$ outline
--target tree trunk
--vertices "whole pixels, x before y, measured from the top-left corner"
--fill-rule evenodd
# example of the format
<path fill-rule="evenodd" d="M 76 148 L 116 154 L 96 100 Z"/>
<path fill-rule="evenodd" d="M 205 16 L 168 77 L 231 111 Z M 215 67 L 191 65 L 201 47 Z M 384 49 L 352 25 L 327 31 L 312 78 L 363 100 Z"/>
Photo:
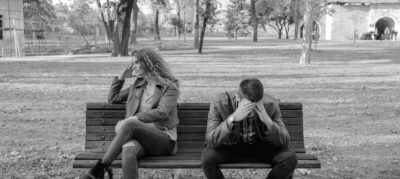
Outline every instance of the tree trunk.
<path fill-rule="evenodd" d="M 285 30 L 285 33 L 286 39 L 289 39 L 289 30 Z"/>
<path fill-rule="evenodd" d="M 290 27 L 289 20 L 288 20 L 284 28 L 286 37 L 286 39 L 289 39 L 289 35 Z M 291 17 L 286 17 L 289 18 Z"/>
<path fill-rule="evenodd" d="M 185 12 L 186 12 L 184 9 L 183 14 L 183 28 L 184 40 L 185 44 L 187 39 L 186 38 L 186 16 L 185 18 L 186 14 Z"/>
<path fill-rule="evenodd" d="M 194 19 L 195 17 L 194 22 L 195 22 L 194 25 L 194 30 L 193 28 L 194 34 L 194 48 L 198 49 L 199 47 L 199 0 L 193 0 L 195 1 L 194 4 L 195 5 L 194 10 L 195 8 L 194 14 L 195 12 Z"/>
<path fill-rule="evenodd" d="M 311 60 L 311 56 L 310 51 L 311 51 L 312 35 L 312 12 L 313 0 L 306 0 L 306 11 L 304 17 L 304 23 L 305 33 L 302 45 L 302 53 L 300 57 L 300 64 L 307 65 L 305 64 L 310 64 Z"/>
<path fill-rule="evenodd" d="M 120 42 L 119 37 L 120 26 L 121 25 L 117 24 L 114 30 L 112 31 L 114 31 L 112 40 L 113 42 L 113 48 L 111 56 L 115 56 L 114 57 L 119 55 L 120 54 L 119 47 Z"/>
<path fill-rule="evenodd" d="M 204 16 L 207 16 L 203 18 L 203 22 L 200 36 L 199 51 L 198 51 L 200 55 L 202 52 L 202 50 L 204 38 L 207 22 L 209 17 L 208 18 L 208 14 L 207 10 L 210 9 L 211 4 L 210 1 L 211 0 L 207 0 L 206 3 L 206 8 L 205 6 L 206 11 L 205 13 L 206 15 Z"/>
<path fill-rule="evenodd" d="M 295 8 L 294 13 L 294 22 L 295 20 L 294 24 L 295 26 L 294 33 L 294 40 L 298 40 L 300 22 L 301 20 L 300 15 L 299 0 L 294 0 L 294 5 L 295 3 L 294 8 Z"/>
<path fill-rule="evenodd" d="M 100 14 L 103 24 L 106 30 L 106 34 L 109 41 L 112 39 L 112 35 L 113 33 L 111 31 L 111 27 L 110 27 L 105 19 L 103 12 L 100 11 Z M 101 4 L 100 0 L 96 0 L 97 8 L 98 6 L 99 10 L 102 8 L 101 5 Z M 109 21 L 110 23 L 110 20 Z"/>
<path fill-rule="evenodd" d="M 137 0 L 133 0 L 133 11 L 132 15 L 134 27 L 131 34 L 131 39 L 130 43 L 132 44 L 136 44 L 137 42 L 137 31 L 138 27 L 137 26 L 137 22 L 139 10 L 139 8 L 137 4 Z"/>
<path fill-rule="evenodd" d="M 155 14 L 155 24 L 154 22 L 155 26 L 155 35 L 154 40 L 159 41 L 161 41 L 159 26 L 159 10 L 157 7 Z"/>
<path fill-rule="evenodd" d="M 109 20 L 109 29 L 108 33 L 109 33 L 107 36 L 109 44 L 110 47 L 110 42 L 113 42 L 114 35 L 115 21 L 113 20 Z"/>
<path fill-rule="evenodd" d="M 300 21 L 296 19 L 295 22 L 294 36 L 294 40 L 298 40 L 299 31 L 299 27 Z"/>
<path fill-rule="evenodd" d="M 236 28 L 235 33 L 235 39 L 237 42 L 237 34 L 238 30 Z"/>
<path fill-rule="evenodd" d="M 208 17 L 207 17 L 203 19 L 203 23 L 200 36 L 199 49 L 198 53 L 199 52 L 200 55 L 202 52 L 202 50 L 204 38 L 206 27 L 208 19 Z"/>
<path fill-rule="evenodd" d="M 176 39 L 177 35 L 177 27 L 178 26 L 174 25 L 174 36 Z"/>
<path fill-rule="evenodd" d="M 256 14 L 255 5 L 255 4 L 257 0 L 251 0 L 251 14 L 252 18 L 253 34 L 253 42 L 257 42 L 258 40 L 258 19 Z"/>
<path fill-rule="evenodd" d="M 281 21 L 283 21 L 281 19 L 277 19 L 276 21 L 275 19 L 275 26 L 276 26 L 275 30 L 277 31 L 278 35 L 278 39 L 281 39 L 282 37 L 282 33 L 283 29 Z"/>
<path fill-rule="evenodd" d="M 181 16 L 180 14 L 181 10 L 180 1 L 178 0 L 174 1 L 176 2 L 177 8 L 177 16 L 179 24 L 180 24 L 181 20 Z M 183 28 L 179 25 L 177 28 L 178 37 L 180 40 L 182 29 Z"/>
<path fill-rule="evenodd" d="M 182 26 L 178 25 L 177 30 L 178 35 L 178 39 L 182 38 L 181 37 L 181 30 L 182 32 L 181 27 Z M 178 11 L 177 16 L 179 24 L 180 24 L 181 20 L 180 15 L 180 11 Z"/>
<path fill-rule="evenodd" d="M 123 23 L 121 41 L 119 53 L 119 55 L 124 56 L 129 56 L 128 47 L 130 32 L 130 26 L 131 16 L 133 5 L 133 0 L 121 0 L 121 5 L 127 3 L 125 8 L 123 8 L 123 10 L 125 14 L 123 21 Z"/>

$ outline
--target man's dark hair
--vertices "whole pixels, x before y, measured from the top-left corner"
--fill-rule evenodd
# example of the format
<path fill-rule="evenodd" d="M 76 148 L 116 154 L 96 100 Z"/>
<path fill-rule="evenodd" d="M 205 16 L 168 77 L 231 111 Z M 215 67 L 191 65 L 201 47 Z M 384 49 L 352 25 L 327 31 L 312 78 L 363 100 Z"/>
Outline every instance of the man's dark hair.
<path fill-rule="evenodd" d="M 240 90 L 240 92 L 243 96 L 244 97 L 248 99 L 252 102 L 257 102 L 263 99 L 264 90 L 263 85 L 259 79 L 253 78 L 248 78 L 250 79 L 245 79 L 241 81 L 239 86 Z"/>

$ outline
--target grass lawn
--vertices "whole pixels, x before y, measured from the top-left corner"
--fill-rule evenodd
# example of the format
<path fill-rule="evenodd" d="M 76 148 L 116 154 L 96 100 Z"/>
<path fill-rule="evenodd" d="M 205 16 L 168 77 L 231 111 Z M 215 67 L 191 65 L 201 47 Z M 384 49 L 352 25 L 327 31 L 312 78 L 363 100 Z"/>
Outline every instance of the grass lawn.
<path fill-rule="evenodd" d="M 190 49 L 161 51 L 181 83 L 181 92 L 180 102 L 209 102 L 217 92 L 236 89 L 237 84 L 245 77 L 256 77 L 262 80 L 266 92 L 283 101 L 302 102 L 304 106 L 304 125 L 306 150 L 319 158 L 322 163 L 322 168 L 308 171 L 296 171 L 295 178 L 396 178 L 400 176 L 400 49 L 400 42 L 382 42 L 362 41 L 355 47 L 349 42 L 323 41 L 318 43 L 318 51 L 314 51 L 311 65 L 305 66 L 299 65 L 300 45 L 295 41 L 262 39 L 257 43 L 253 43 L 248 39 L 232 40 L 210 39 L 205 42 L 204 54 L 200 55 Z M 128 62 L 130 58 L 113 58 L 100 55 L 81 56 L 27 57 L 16 59 L 10 58 L 0 59 L 0 156 L 0 178 L 76 178 L 83 170 L 72 169 L 73 156 L 84 150 L 85 102 L 105 102 L 112 77 L 119 74 Z M 164 178 L 172 173 L 180 173 L 185 178 L 201 178 L 204 174 L 199 170 L 142 170 L 140 175 Z M 228 178 L 263 178 L 268 170 L 223 170 Z M 163 46 L 175 43 L 166 41 Z"/>

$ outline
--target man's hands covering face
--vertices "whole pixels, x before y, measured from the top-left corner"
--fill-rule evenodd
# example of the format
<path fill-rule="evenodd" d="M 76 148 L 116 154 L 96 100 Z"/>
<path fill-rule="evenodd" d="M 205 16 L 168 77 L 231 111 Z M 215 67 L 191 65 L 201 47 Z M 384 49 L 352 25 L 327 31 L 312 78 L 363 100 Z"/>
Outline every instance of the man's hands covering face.
<path fill-rule="evenodd" d="M 233 118 L 233 120 L 229 122 L 238 122 L 244 120 L 249 114 L 251 112 L 254 110 L 258 115 L 261 121 L 266 124 L 269 129 L 270 127 L 273 123 L 271 119 L 267 113 L 264 106 L 264 102 L 261 100 L 257 102 L 252 102 L 245 98 L 242 98 L 239 103 L 238 107 L 234 113 L 232 114 Z"/>
<path fill-rule="evenodd" d="M 252 103 L 252 102 L 245 98 L 242 98 L 239 103 L 238 107 L 234 113 L 231 115 L 235 118 L 234 119 L 233 121 L 237 122 L 241 121 L 247 117 L 249 113 L 255 109 L 256 103 Z"/>
<path fill-rule="evenodd" d="M 269 131 L 272 125 L 273 125 L 273 121 L 272 120 L 267 113 L 264 106 L 264 103 L 261 99 L 260 101 L 255 103 L 255 110 L 258 115 L 260 120 L 267 126 L 267 127 Z"/>

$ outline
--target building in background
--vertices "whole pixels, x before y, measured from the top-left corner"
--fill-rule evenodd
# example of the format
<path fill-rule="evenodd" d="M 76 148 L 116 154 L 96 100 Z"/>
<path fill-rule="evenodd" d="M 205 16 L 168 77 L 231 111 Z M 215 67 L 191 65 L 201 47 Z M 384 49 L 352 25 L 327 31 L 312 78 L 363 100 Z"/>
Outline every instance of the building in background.
<path fill-rule="evenodd" d="M 354 38 L 358 39 L 375 40 L 397 40 L 398 38 L 397 34 L 400 30 L 400 0 L 326 0 L 329 3 L 328 8 L 332 13 L 327 14 L 314 23 L 314 33 L 318 34 L 319 39 L 330 40 L 353 40 Z"/>
<path fill-rule="evenodd" d="M 24 50 L 24 32 L 23 9 L 23 0 L 0 0 L 0 56 L 20 56 L 24 55 L 23 48 Z"/>

